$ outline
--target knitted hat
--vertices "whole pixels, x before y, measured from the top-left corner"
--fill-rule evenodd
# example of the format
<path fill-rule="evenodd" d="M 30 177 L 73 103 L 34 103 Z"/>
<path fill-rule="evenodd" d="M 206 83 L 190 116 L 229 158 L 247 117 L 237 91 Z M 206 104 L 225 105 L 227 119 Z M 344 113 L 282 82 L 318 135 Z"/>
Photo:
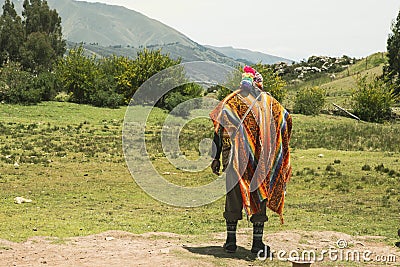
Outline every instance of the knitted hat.
<path fill-rule="evenodd" d="M 246 65 L 243 69 L 244 72 L 246 73 L 250 73 L 254 76 L 256 75 L 256 71 L 251 67 Z"/>
<path fill-rule="evenodd" d="M 242 74 L 241 87 L 243 89 L 251 89 L 251 88 L 253 85 L 255 74 L 256 73 L 254 69 L 249 66 L 245 66 L 243 70 L 244 70 L 244 73 Z"/>

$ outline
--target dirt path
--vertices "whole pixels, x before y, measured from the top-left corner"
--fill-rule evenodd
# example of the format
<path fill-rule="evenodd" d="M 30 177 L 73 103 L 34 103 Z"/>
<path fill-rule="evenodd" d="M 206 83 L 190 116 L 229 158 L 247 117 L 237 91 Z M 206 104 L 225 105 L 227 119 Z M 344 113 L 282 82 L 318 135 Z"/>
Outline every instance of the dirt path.
<path fill-rule="evenodd" d="M 217 233 L 213 238 L 207 237 L 212 242 L 202 242 L 196 241 L 196 237 L 165 233 L 150 233 L 139 235 L 118 231 L 111 231 L 91 236 L 70 238 L 62 242 L 58 239 L 43 237 L 31 238 L 22 243 L 14 243 L 0 239 L 0 266 L 155 266 L 291 266 L 291 263 L 279 260 L 278 255 L 287 257 L 297 251 L 300 255 L 305 251 L 315 251 L 319 255 L 325 250 L 324 261 L 319 260 L 323 256 L 318 256 L 316 262 L 311 266 L 320 266 L 331 265 L 338 266 L 357 265 L 355 256 L 360 255 L 360 262 L 363 262 L 365 257 L 372 260 L 367 266 L 374 266 L 379 265 L 378 259 L 389 265 L 400 266 L 400 249 L 383 243 L 382 238 L 369 236 L 355 237 L 335 232 L 313 232 L 287 231 L 268 234 L 269 244 L 275 253 L 275 259 L 258 259 L 249 252 L 251 241 L 251 229 L 242 229 L 238 234 L 238 251 L 234 254 L 226 254 L 221 247 L 225 237 L 225 233 Z M 342 250 L 338 249 L 338 245 L 347 247 Z M 282 255 L 281 251 L 285 251 L 287 255 Z M 346 254 L 350 255 L 346 261 Z M 342 257 L 343 261 L 337 261 Z"/>

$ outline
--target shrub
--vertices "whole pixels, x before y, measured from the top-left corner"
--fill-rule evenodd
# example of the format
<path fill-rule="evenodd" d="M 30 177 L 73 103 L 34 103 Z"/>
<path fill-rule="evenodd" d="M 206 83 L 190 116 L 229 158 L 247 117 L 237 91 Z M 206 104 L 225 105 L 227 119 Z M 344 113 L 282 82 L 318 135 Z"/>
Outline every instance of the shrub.
<path fill-rule="evenodd" d="M 392 111 L 391 112 L 391 107 L 394 103 L 393 93 L 393 89 L 382 80 L 375 77 L 372 81 L 368 82 L 367 80 L 367 76 L 361 76 L 356 79 L 357 87 L 354 91 L 352 97 L 352 107 L 355 114 L 365 121 L 372 122 L 382 122 L 385 120 L 390 119 Z"/>
<path fill-rule="evenodd" d="M 21 70 L 21 66 L 16 63 L 11 62 L 3 67 L 0 72 L 0 79 L 1 83 L 0 92 L 0 101 L 4 101 L 8 103 L 17 104 L 15 103 L 26 104 L 35 104 L 41 101 L 41 91 L 34 87 L 33 78 L 31 74 L 27 72 Z"/>
<path fill-rule="evenodd" d="M 65 91 L 61 91 L 63 92 L 59 92 L 54 98 L 55 101 L 62 102 L 69 102 L 71 98 L 71 94 L 66 93 Z"/>
<path fill-rule="evenodd" d="M 56 85 L 56 78 L 54 74 L 50 72 L 45 71 L 37 75 L 33 80 L 33 85 L 34 89 L 39 90 L 41 93 L 41 100 L 46 101 L 54 100 L 54 98 L 57 94 Z"/>
<path fill-rule="evenodd" d="M 231 90 L 227 88 L 222 86 L 218 86 L 217 89 L 216 95 L 218 100 L 222 100 L 228 95 L 233 92 Z"/>
<path fill-rule="evenodd" d="M 69 50 L 68 54 L 59 61 L 55 69 L 57 79 L 56 81 L 62 90 L 70 94 L 69 101 L 77 103 L 89 104 L 101 107 L 108 107 L 115 108 L 121 105 L 128 103 L 135 92 L 142 84 L 155 74 L 169 67 L 179 64 L 181 60 L 173 60 L 167 55 L 162 54 L 160 50 L 154 51 L 146 49 L 138 52 L 137 58 L 133 60 L 123 57 L 113 57 L 105 58 L 98 60 L 96 56 L 88 57 L 82 45 Z M 136 100 L 140 100 L 140 104 L 146 104 L 152 101 L 152 92 L 142 92 L 142 96 L 137 96 Z M 184 96 L 193 94 L 193 92 L 181 92 Z M 161 100 L 159 104 L 161 108 L 165 108 Z M 185 77 L 184 72 L 180 71 L 181 77 Z M 171 79 L 165 79 L 165 82 L 170 82 Z M 185 90 L 190 87 L 184 87 Z"/>
<path fill-rule="evenodd" d="M 297 93 L 294 108 L 294 112 L 306 115 L 318 115 L 324 106 L 325 104 L 325 98 L 326 94 L 325 90 L 319 87 L 304 87 Z"/>
<path fill-rule="evenodd" d="M 263 77 L 263 83 L 264 91 L 268 92 L 278 101 L 282 103 L 282 102 L 285 98 L 287 94 L 286 83 L 277 73 L 275 73 L 273 68 L 269 65 L 267 65 L 258 63 L 252 66 L 252 67 L 256 69 Z"/>
<path fill-rule="evenodd" d="M 89 104 L 91 95 L 94 93 L 99 76 L 99 72 L 96 65 L 96 59 L 94 56 L 91 58 L 85 56 L 83 46 L 69 50 L 68 55 L 67 55 L 59 61 L 55 71 L 59 83 L 62 90 L 71 93 L 71 101 L 76 103 Z"/>
<path fill-rule="evenodd" d="M 172 111 L 171 113 L 177 116 L 185 117 L 189 115 L 190 115 L 190 111 L 199 107 L 201 103 L 201 99 L 193 99 L 193 97 L 188 95 L 183 95 L 179 92 L 173 92 L 169 94 L 168 94 L 165 100 L 165 108 L 168 110 Z"/>
<path fill-rule="evenodd" d="M 370 165 L 366 164 L 362 166 L 362 170 L 365 171 L 370 171 L 371 169 Z"/>
<path fill-rule="evenodd" d="M 88 103 L 98 107 L 117 108 L 124 104 L 124 98 L 123 94 L 116 93 L 116 84 L 105 74 L 100 73 L 97 78 L 95 84 L 93 84 L 94 88 L 93 93 L 89 97 Z"/>
<path fill-rule="evenodd" d="M 114 92 L 110 91 L 101 90 L 97 90 L 91 95 L 91 99 L 90 104 L 94 105 L 95 106 L 100 107 L 117 108 L 123 104 L 124 100 L 124 96 Z"/>
<path fill-rule="evenodd" d="M 330 172 L 334 172 L 335 170 L 335 168 L 331 165 L 327 165 L 326 170 L 326 171 Z"/>

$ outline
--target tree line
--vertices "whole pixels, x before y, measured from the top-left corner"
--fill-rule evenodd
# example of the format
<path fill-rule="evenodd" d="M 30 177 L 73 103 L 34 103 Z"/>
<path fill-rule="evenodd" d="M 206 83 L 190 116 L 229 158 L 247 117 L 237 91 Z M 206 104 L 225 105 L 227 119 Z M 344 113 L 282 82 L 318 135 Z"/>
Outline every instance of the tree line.
<path fill-rule="evenodd" d="M 128 103 L 135 92 L 150 77 L 164 69 L 181 63 L 181 59 L 173 59 L 157 50 L 144 49 L 138 52 L 135 59 L 114 56 L 102 58 L 98 58 L 94 55 L 87 55 L 81 44 L 67 51 L 66 42 L 62 36 L 61 19 L 56 10 L 51 10 L 46 0 L 24 0 L 23 4 L 22 19 L 17 13 L 14 5 L 10 0 L 6 0 L 3 6 L 3 13 L 0 18 L 0 101 L 9 103 L 34 104 L 43 101 L 56 100 L 114 108 Z M 157 105 L 163 108 L 172 109 L 182 101 L 201 96 L 204 90 L 198 85 L 188 84 L 174 89 L 158 101 Z M 180 112 L 185 113 L 185 109 Z"/>
<path fill-rule="evenodd" d="M 56 10 L 50 9 L 46 0 L 24 0 L 23 5 L 22 17 L 17 14 L 14 4 L 9 0 L 5 0 L 0 18 L 0 101 L 10 103 L 34 104 L 43 101 L 55 100 L 94 105 L 102 107 L 118 107 L 129 103 L 132 96 L 141 85 L 152 76 L 162 70 L 181 63 L 181 59 L 173 59 L 157 50 L 144 49 L 138 52 L 135 58 L 116 56 L 99 58 L 94 55 L 88 55 L 81 44 L 67 51 L 66 42 L 63 38 L 62 33 L 61 18 Z M 380 102 L 384 108 L 385 117 L 390 110 L 390 106 L 400 93 L 400 11 L 397 19 L 393 21 L 390 34 L 387 43 L 387 52 L 388 63 L 384 68 L 384 76 L 376 78 L 381 81 L 368 83 L 364 78 L 358 81 L 358 94 L 354 98 L 364 102 L 354 106 L 355 112 L 360 114 L 367 113 Z M 264 88 L 280 101 L 283 101 L 286 95 L 286 82 L 294 77 L 290 75 L 295 69 L 288 73 L 283 69 L 278 69 L 274 66 L 258 64 L 253 66 L 264 76 Z M 157 102 L 157 106 L 171 110 L 185 100 L 202 96 L 204 91 L 200 85 L 188 84 L 174 89 Z M 314 97 L 323 98 L 324 94 L 314 87 L 305 91 L 299 92 L 297 101 L 305 100 L 309 101 Z M 325 67 L 330 68 L 330 59 L 310 58 L 309 61 L 315 65 L 310 71 L 321 70 Z M 299 103 L 295 107 L 295 111 L 301 113 L 319 112 L 320 108 L 308 108 L 308 112 L 302 111 L 312 105 Z M 370 121 L 379 121 L 383 118 L 373 118 L 376 114 L 383 113 L 378 110 L 371 114 L 367 114 L 364 118 Z M 226 88 L 216 87 L 218 99 L 222 99 L 228 92 Z M 342 64 L 348 64 L 354 60 L 344 57 Z M 309 76 L 303 67 L 299 70 L 305 73 L 304 80 Z M 324 103 L 319 99 L 315 99 L 315 103 Z M 182 113 L 189 112 L 182 109 Z"/>
<path fill-rule="evenodd" d="M 36 0 L 24 0 L 23 5 L 22 18 L 17 14 L 14 4 L 9 0 L 5 0 L 3 7 L 3 12 L 0 18 L 0 68 L 12 62 L 18 62 L 23 70 L 33 73 L 38 73 L 51 70 L 58 57 L 60 57 L 66 52 L 66 43 L 62 36 L 61 19 L 56 10 L 50 10 L 46 1 Z"/>

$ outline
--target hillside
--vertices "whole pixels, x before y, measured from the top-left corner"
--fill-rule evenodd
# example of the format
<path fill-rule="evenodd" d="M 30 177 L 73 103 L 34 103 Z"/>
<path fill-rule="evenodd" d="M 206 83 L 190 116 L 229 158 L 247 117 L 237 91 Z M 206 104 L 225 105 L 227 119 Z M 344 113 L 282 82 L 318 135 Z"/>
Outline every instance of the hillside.
<path fill-rule="evenodd" d="M 161 49 L 164 54 L 169 54 L 169 56 L 175 59 L 181 58 L 183 62 L 200 61 L 211 61 L 229 65 L 235 66 L 241 63 L 216 51 L 210 49 L 206 49 L 200 45 L 193 47 L 186 46 L 178 43 L 166 45 L 151 45 L 146 48 L 153 49 Z M 112 55 L 123 56 L 127 57 L 134 58 L 139 50 L 143 48 L 138 48 L 127 45 L 127 46 L 118 45 L 112 46 L 104 46 L 96 44 L 85 43 L 83 46 L 88 53 L 98 55 L 96 56 L 104 57 Z M 78 45 L 78 43 L 68 42 L 68 47 L 70 48 Z"/>
<path fill-rule="evenodd" d="M 386 61 L 382 53 L 376 53 L 360 60 L 355 64 L 351 66 L 347 69 L 337 75 L 336 78 L 329 82 L 323 84 L 320 86 L 327 91 L 327 102 L 331 103 L 334 102 L 339 104 L 349 109 L 350 98 L 357 85 L 356 80 L 357 76 L 368 76 L 370 80 L 383 74 L 383 67 Z"/>
<path fill-rule="evenodd" d="M 178 42 L 183 45 L 191 47 L 195 46 L 194 42 L 182 34 L 168 26 L 153 19 L 149 18 L 138 12 L 119 6 L 114 6 L 98 3 L 92 3 L 69 0 L 57 1 L 59 0 L 48 0 L 50 7 L 56 9 L 62 18 L 63 22 L 63 33 L 67 40 L 74 42 L 99 43 L 105 46 L 114 45 L 130 45 L 135 47 L 158 44 L 164 44 Z"/>
<path fill-rule="evenodd" d="M 120 6 L 108 5 L 100 3 L 91 3 L 82 1 L 68 0 L 48 0 L 49 5 L 52 9 L 56 9 L 62 18 L 63 34 L 66 40 L 72 43 L 85 43 L 85 47 L 90 53 L 94 53 L 102 56 L 112 55 L 135 56 L 137 50 L 146 47 L 153 49 L 162 49 L 163 53 L 168 53 L 174 58 L 182 58 L 183 62 L 192 61 L 202 61 L 207 60 L 234 66 L 244 61 L 232 59 L 227 53 L 217 51 L 210 47 L 206 47 L 195 42 L 183 34 L 172 28 L 154 19 L 152 19 L 138 12 Z M 262 61 L 270 56 L 259 52 L 260 59 L 252 57 L 249 61 L 254 62 Z M 22 0 L 13 0 L 17 12 L 22 13 Z M 273 63 L 282 61 L 271 56 L 269 63 Z M 4 5 L 4 0 L 0 0 L 0 5 Z"/>
<path fill-rule="evenodd" d="M 191 47 L 196 47 L 195 43 L 184 35 L 170 27 L 156 20 L 150 18 L 138 12 L 119 6 L 113 6 L 100 3 L 91 3 L 82 1 L 68 0 L 47 0 L 50 8 L 56 9 L 62 19 L 63 33 L 64 37 L 69 41 L 74 42 L 97 43 L 104 46 L 125 45 L 130 45 L 135 47 L 153 45 L 159 45 L 178 42 L 183 45 Z M 22 13 L 23 0 L 12 0 L 19 15 Z M 0 5 L 3 6 L 5 0 L 0 0 Z"/>
<path fill-rule="evenodd" d="M 344 65 L 343 70 L 336 72 L 323 72 L 311 74 L 304 80 L 297 79 L 293 81 L 289 81 L 288 92 L 288 96 L 285 105 L 292 109 L 297 92 L 304 87 L 311 87 L 318 86 L 326 90 L 327 95 L 326 102 L 326 109 L 333 109 L 332 103 L 336 103 L 346 108 L 350 108 L 351 96 L 356 86 L 356 80 L 357 76 L 367 76 L 372 79 L 383 74 L 383 66 L 387 63 L 387 59 L 384 53 L 378 52 L 367 57 L 360 59 L 348 66 Z M 340 69 L 340 65 L 333 68 Z"/>
<path fill-rule="evenodd" d="M 255 51 L 253 51 L 246 49 L 241 49 L 230 47 L 217 47 L 206 45 L 207 48 L 213 49 L 223 54 L 236 60 L 241 61 L 245 63 L 250 63 L 255 64 L 260 62 L 264 64 L 273 64 L 279 62 L 284 62 L 290 64 L 294 61 L 289 59 L 288 59 L 267 54 Z"/>

